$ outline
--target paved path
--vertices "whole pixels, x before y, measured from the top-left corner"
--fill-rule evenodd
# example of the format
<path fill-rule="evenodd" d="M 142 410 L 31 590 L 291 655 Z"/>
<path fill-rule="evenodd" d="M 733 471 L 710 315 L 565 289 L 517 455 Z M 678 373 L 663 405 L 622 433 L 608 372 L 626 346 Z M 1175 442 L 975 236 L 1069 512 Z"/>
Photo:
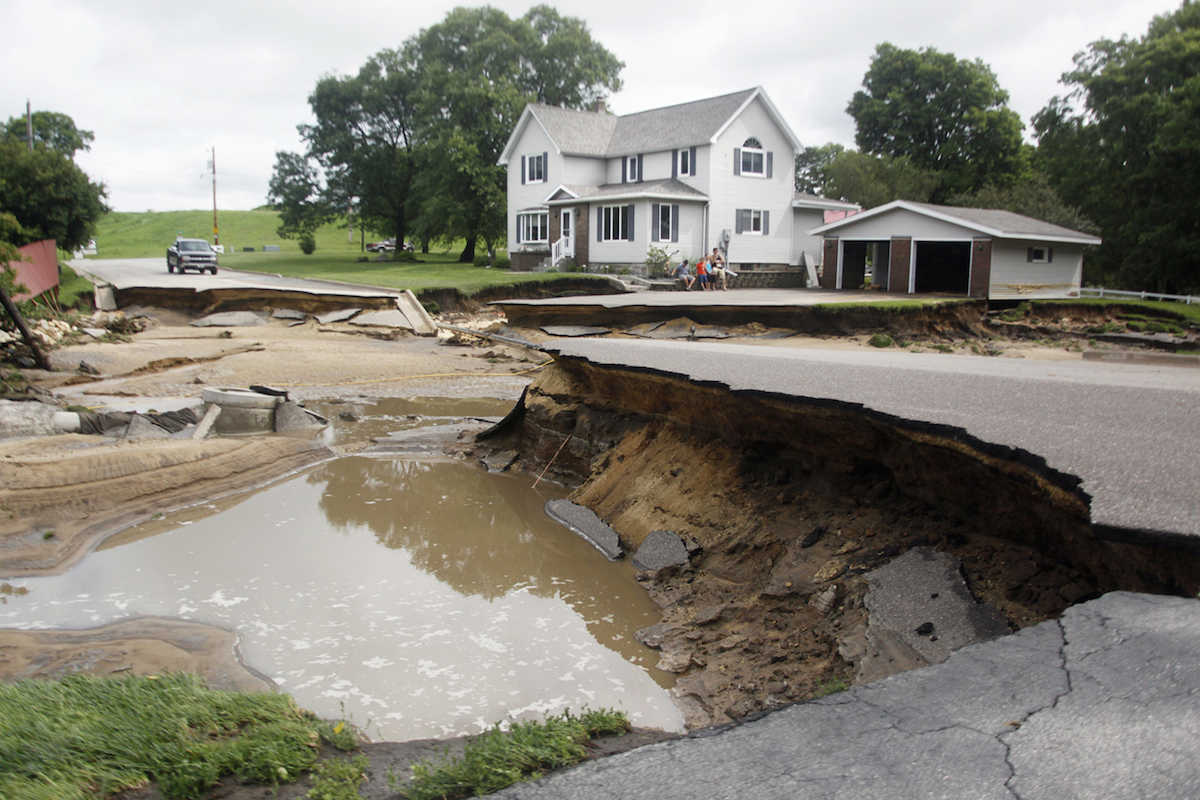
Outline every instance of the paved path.
<path fill-rule="evenodd" d="M 619 308 L 632 306 L 683 307 L 708 306 L 752 306 L 781 307 L 804 306 L 826 303 L 879 302 L 882 295 L 878 292 L 829 291 L 814 289 L 772 289 L 743 289 L 723 291 L 693 291 L 687 292 L 645 291 L 621 294 L 577 296 L 537 299 L 510 299 L 496 302 L 498 305 L 539 306 L 590 306 L 606 308 Z"/>
<path fill-rule="evenodd" d="M 507 800 L 653 798 L 657 800 L 789 800 L 811 798 L 988 800 L 1096 800 L 1100 798 L 1200 798 L 1200 601 L 1116 592 L 1068 610 L 1062 617 L 1006 637 L 958 651 L 945 662 L 777 712 L 719 733 L 665 742 L 585 764 L 533 784 L 519 785 L 494 795 Z"/>
<path fill-rule="evenodd" d="M 1083 478 L 1083 489 L 1092 496 L 1092 519 L 1097 525 L 1200 536 L 1200 471 L 1195 460 L 1200 450 L 1200 370 L 1194 368 L 1077 361 L 1044 361 L 888 351 L 813 350 L 697 342 L 656 342 L 636 340 L 579 339 L 553 344 L 553 352 L 584 357 L 601 364 L 626 365 L 682 374 L 694 380 L 716 381 L 737 389 L 748 389 L 851 402 L 904 418 L 957 426 L 984 441 L 1020 448 L 1044 457 L 1052 468 Z"/>
<path fill-rule="evenodd" d="M 137 288 L 188 288 L 198 291 L 222 289 L 267 289 L 302 292 L 312 294 L 358 297 L 391 297 L 400 294 L 394 290 L 325 281 L 291 278 L 268 274 L 246 272 L 220 267 L 217 276 L 192 272 L 173 274 L 167 272 L 165 258 L 106 259 L 73 260 L 70 266 L 112 286 L 118 290 Z"/>

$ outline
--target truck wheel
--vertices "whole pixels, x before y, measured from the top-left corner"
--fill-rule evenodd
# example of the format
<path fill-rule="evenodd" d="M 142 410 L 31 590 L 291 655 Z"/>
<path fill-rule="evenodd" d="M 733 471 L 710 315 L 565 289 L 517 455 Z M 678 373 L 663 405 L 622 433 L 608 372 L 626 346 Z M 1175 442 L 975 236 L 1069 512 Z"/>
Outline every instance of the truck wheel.
<path fill-rule="evenodd" d="M 175 268 L 171 263 L 169 260 L 167 263 L 167 269 L 169 273 L 173 273 L 175 272 Z"/>
<path fill-rule="evenodd" d="M 210 268 L 210 273 L 215 276 L 217 274 L 218 270 L 216 266 L 214 266 Z"/>

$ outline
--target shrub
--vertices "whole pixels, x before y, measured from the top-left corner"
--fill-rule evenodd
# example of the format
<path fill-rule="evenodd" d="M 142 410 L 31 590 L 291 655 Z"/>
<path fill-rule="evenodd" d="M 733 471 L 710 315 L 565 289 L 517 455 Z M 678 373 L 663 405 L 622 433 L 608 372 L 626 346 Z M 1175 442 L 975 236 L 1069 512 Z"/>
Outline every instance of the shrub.
<path fill-rule="evenodd" d="M 573 257 L 567 257 L 559 261 L 558 270 L 562 272 L 574 273 L 580 271 L 579 267 L 576 261 Z"/>
<path fill-rule="evenodd" d="M 868 344 L 874 347 L 881 348 L 891 347 L 894 343 L 892 337 L 884 333 L 876 333 L 869 338 Z"/>
<path fill-rule="evenodd" d="M 302 252 L 306 255 L 310 255 L 316 250 L 316 243 L 314 234 L 311 232 L 305 232 L 299 236 L 299 246 Z"/>
<path fill-rule="evenodd" d="M 487 253 L 476 253 L 473 260 L 473 265 L 477 267 L 483 267 L 488 265 L 489 262 Z"/>
<path fill-rule="evenodd" d="M 507 269 L 511 267 L 511 261 L 508 255 L 505 254 L 501 255 L 497 255 L 493 263 L 494 268 Z"/>
<path fill-rule="evenodd" d="M 654 245 L 648 246 L 645 262 L 648 276 L 653 277 L 665 277 L 667 273 L 670 255 L 666 248 L 661 248 Z"/>

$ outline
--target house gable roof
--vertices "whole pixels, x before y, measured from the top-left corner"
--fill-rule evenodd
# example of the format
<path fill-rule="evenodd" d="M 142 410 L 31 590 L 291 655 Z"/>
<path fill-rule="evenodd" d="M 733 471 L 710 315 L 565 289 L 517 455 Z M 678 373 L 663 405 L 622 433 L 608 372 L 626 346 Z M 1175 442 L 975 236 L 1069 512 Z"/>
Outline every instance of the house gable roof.
<path fill-rule="evenodd" d="M 620 116 L 604 112 L 579 111 L 541 104 L 527 104 L 497 163 L 506 165 L 513 156 L 512 150 L 527 125 L 536 124 L 541 126 L 560 154 L 598 157 L 604 158 L 668 150 L 714 143 L 741 111 L 757 98 L 761 100 L 770 115 L 796 149 L 800 148 L 799 141 L 760 86 L 728 94 Z"/>
<path fill-rule="evenodd" d="M 1092 235 L 1005 210 L 946 206 L 902 200 L 896 200 L 855 215 L 812 229 L 809 235 L 817 235 L 849 227 L 868 219 L 900 209 L 959 226 L 994 238 L 1009 239 L 1021 239 L 1089 245 L 1101 245 L 1101 239 Z"/>

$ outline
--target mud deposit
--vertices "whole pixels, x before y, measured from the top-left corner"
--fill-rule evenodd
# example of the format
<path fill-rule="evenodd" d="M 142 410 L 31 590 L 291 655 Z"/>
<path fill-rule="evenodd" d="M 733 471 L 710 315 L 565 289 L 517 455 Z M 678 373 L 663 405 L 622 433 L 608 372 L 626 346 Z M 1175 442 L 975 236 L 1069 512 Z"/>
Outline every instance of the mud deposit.
<path fill-rule="evenodd" d="M 661 622 L 640 631 L 638 638 L 660 650 L 660 667 L 680 675 L 674 690 L 691 728 L 715 724 L 927 663 L 913 635 L 936 644 L 938 631 L 918 615 L 907 629 L 880 630 L 871 612 L 874 571 L 916 548 L 949 556 L 950 578 L 965 580 L 964 595 L 1001 628 L 1016 629 L 1060 614 L 1066 607 L 1114 589 L 1194 594 L 1200 586 L 1200 568 L 1194 554 L 1098 539 L 1089 521 L 1088 500 L 1074 477 L 1055 472 L 1033 455 L 977 441 L 954 429 L 913 423 L 855 407 L 699 385 L 661 374 L 596 366 L 562 357 L 530 386 L 520 424 L 476 447 L 519 450 L 521 466 L 535 474 L 543 470 L 575 488 L 570 497 L 593 510 L 617 531 L 630 553 L 654 530 L 672 530 L 692 549 L 688 564 L 638 575 L 661 610 Z M 917 587 L 906 601 L 919 615 L 939 601 L 939 592 Z"/>
<path fill-rule="evenodd" d="M 653 668 L 656 654 L 636 641 L 634 631 L 658 621 L 657 608 L 634 581 L 631 567 L 597 560 L 590 546 L 544 517 L 543 503 L 564 492 L 551 488 L 532 493 L 526 476 L 490 475 L 469 464 L 358 456 L 335 460 L 257 492 L 188 510 L 126 530 L 64 575 L 16 580 L 0 611 L 0 626 L 24 629 L 91 627 L 138 615 L 184 618 L 237 631 L 241 657 L 314 712 L 329 717 L 348 715 L 374 738 L 406 739 L 475 733 L 500 720 L 590 705 L 625 708 L 635 724 L 679 731 L 683 723 L 664 687 L 672 677 Z"/>

